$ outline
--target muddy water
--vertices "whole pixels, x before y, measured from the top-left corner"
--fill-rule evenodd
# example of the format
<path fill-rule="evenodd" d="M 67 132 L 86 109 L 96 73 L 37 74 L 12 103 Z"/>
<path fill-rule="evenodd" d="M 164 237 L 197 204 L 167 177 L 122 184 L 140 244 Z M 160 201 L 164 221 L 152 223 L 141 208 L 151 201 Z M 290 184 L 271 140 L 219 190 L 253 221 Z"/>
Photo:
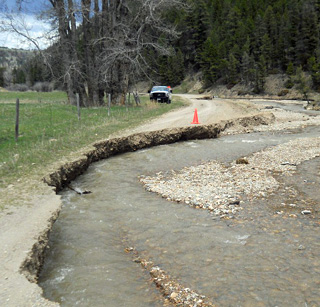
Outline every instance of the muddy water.
<path fill-rule="evenodd" d="M 320 128 L 309 128 L 299 133 L 288 132 L 279 134 L 260 133 L 223 137 L 219 139 L 179 143 L 122 155 L 92 165 L 87 173 L 71 185 L 81 190 L 89 190 L 93 193 L 80 196 L 71 191 L 64 191 L 62 195 L 64 207 L 51 235 L 50 250 L 40 280 L 46 298 L 60 302 L 64 306 L 163 306 L 163 301 L 155 287 L 150 283 L 148 274 L 123 251 L 126 246 L 134 246 L 145 258 L 149 258 L 184 285 L 208 297 L 219 306 L 320 306 L 320 279 L 319 188 L 319 173 L 320 161 L 316 159 L 302 165 L 295 177 L 287 179 L 287 184 L 299 189 L 299 195 L 293 199 L 288 191 L 280 190 L 268 199 L 246 204 L 235 220 L 215 220 L 207 211 L 190 208 L 186 205 L 169 202 L 154 194 L 145 191 L 137 179 L 139 175 L 149 175 L 159 171 L 178 169 L 211 159 L 228 162 L 270 146 L 276 145 L 298 137 L 320 136 Z M 312 207 L 312 215 L 302 215 L 300 211 Z M 282 203 L 295 203 L 296 207 L 283 207 Z"/>

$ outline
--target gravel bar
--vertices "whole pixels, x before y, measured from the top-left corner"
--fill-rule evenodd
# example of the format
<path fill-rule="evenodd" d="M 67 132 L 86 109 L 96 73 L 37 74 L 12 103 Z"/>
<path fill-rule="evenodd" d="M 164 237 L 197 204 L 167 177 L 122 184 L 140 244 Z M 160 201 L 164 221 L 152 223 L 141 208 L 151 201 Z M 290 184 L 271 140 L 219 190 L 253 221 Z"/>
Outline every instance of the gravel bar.
<path fill-rule="evenodd" d="M 140 180 L 148 191 L 155 192 L 170 201 L 181 202 L 193 207 L 209 210 L 213 214 L 225 218 L 233 218 L 236 213 L 241 210 L 244 199 L 252 200 L 258 197 L 266 197 L 269 193 L 274 191 L 279 187 L 279 183 L 273 176 L 273 174 L 282 175 L 290 175 L 296 170 L 296 166 L 307 160 L 320 156 L 320 137 L 316 138 L 304 138 L 293 140 L 277 146 L 270 147 L 262 151 L 257 152 L 247 157 L 240 158 L 229 165 L 226 165 L 217 161 L 212 161 L 195 166 L 183 168 L 180 172 L 171 171 L 171 173 L 157 173 L 156 176 L 141 176 Z"/>

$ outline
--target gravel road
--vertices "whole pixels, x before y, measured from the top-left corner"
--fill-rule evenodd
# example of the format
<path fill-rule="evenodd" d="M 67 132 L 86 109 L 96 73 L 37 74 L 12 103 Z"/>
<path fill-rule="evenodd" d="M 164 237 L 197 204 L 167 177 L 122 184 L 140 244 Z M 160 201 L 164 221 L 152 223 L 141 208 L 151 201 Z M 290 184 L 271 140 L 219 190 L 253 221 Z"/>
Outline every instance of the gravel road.
<path fill-rule="evenodd" d="M 228 120 L 246 116 L 254 115 L 259 113 L 259 109 L 246 101 L 240 101 L 221 99 L 217 98 L 211 99 L 202 95 L 196 95 L 185 94 L 181 95 L 176 95 L 189 102 L 188 106 L 165 114 L 162 116 L 136 128 L 136 129 L 130 131 L 131 133 L 135 133 L 158 130 L 169 128 L 183 127 L 188 126 L 192 123 L 195 109 L 197 109 L 199 122 L 201 124 L 212 124 L 217 123 L 223 120 Z"/>

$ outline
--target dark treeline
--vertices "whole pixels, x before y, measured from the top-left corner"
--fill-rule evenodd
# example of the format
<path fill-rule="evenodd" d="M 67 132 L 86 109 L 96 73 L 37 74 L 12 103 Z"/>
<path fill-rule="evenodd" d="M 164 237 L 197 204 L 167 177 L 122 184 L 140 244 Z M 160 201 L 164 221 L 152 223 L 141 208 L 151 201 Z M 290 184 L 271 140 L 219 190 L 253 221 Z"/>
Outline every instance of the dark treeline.
<path fill-rule="evenodd" d="M 219 81 L 231 86 L 239 82 L 254 85 L 254 91 L 258 93 L 263 91 L 265 78 L 268 74 L 279 73 L 293 74 L 298 68 L 311 73 L 314 88 L 319 90 L 320 84 L 320 77 L 319 73 L 320 63 L 319 33 L 320 5 L 320 0 L 190 0 L 191 8 L 188 12 L 177 13 L 175 19 L 178 27 L 182 34 L 179 40 L 175 42 L 176 58 L 181 52 L 184 56 L 184 68 L 191 68 L 195 71 L 202 70 L 205 88 Z M 170 81 L 170 76 L 163 76 Z"/>

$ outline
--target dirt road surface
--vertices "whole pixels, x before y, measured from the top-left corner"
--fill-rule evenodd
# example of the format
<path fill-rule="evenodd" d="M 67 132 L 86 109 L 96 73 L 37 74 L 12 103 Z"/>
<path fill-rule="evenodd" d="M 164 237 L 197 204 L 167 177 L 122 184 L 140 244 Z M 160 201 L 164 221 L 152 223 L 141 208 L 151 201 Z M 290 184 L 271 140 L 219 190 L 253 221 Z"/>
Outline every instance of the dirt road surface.
<path fill-rule="evenodd" d="M 0 306 L 55 306 L 56 304 L 46 301 L 42 296 L 42 290 L 34 283 L 29 282 L 21 272 L 21 267 L 26 258 L 31 254 L 31 250 L 37 245 L 45 244 L 44 236 L 51 227 L 54 219 L 59 211 L 61 206 L 60 197 L 54 194 L 53 189 L 45 185 L 39 177 L 39 182 L 36 190 L 31 191 L 22 183 L 7 188 L 11 190 L 10 195 L 14 195 L 17 199 L 21 200 L 21 207 L 17 208 L 8 208 L 0 213 Z M 140 132 L 187 126 L 191 125 L 196 107 L 200 124 L 209 124 L 216 123 L 222 120 L 233 119 L 241 117 L 253 115 L 259 113 L 259 109 L 255 107 L 249 101 L 237 101 L 218 99 L 197 99 L 201 97 L 192 95 L 183 95 L 183 98 L 189 101 L 189 106 L 166 114 L 161 117 L 130 131 L 125 131 L 120 134 L 125 135 Z M 44 176 L 49 173 L 51 166 L 44 166 L 43 173 Z"/>
<path fill-rule="evenodd" d="M 212 124 L 217 123 L 223 120 L 227 120 L 252 115 L 259 113 L 259 110 L 254 107 L 251 103 L 242 101 L 229 100 L 216 98 L 212 99 L 209 97 L 198 95 L 183 94 L 185 95 L 178 95 L 189 102 L 189 106 L 168 113 L 158 118 L 140 126 L 136 129 L 129 131 L 132 133 L 159 130 L 167 128 L 171 128 L 188 126 L 192 123 L 195 109 L 197 109 L 199 124 Z M 173 104 L 175 99 L 173 98 Z"/>

